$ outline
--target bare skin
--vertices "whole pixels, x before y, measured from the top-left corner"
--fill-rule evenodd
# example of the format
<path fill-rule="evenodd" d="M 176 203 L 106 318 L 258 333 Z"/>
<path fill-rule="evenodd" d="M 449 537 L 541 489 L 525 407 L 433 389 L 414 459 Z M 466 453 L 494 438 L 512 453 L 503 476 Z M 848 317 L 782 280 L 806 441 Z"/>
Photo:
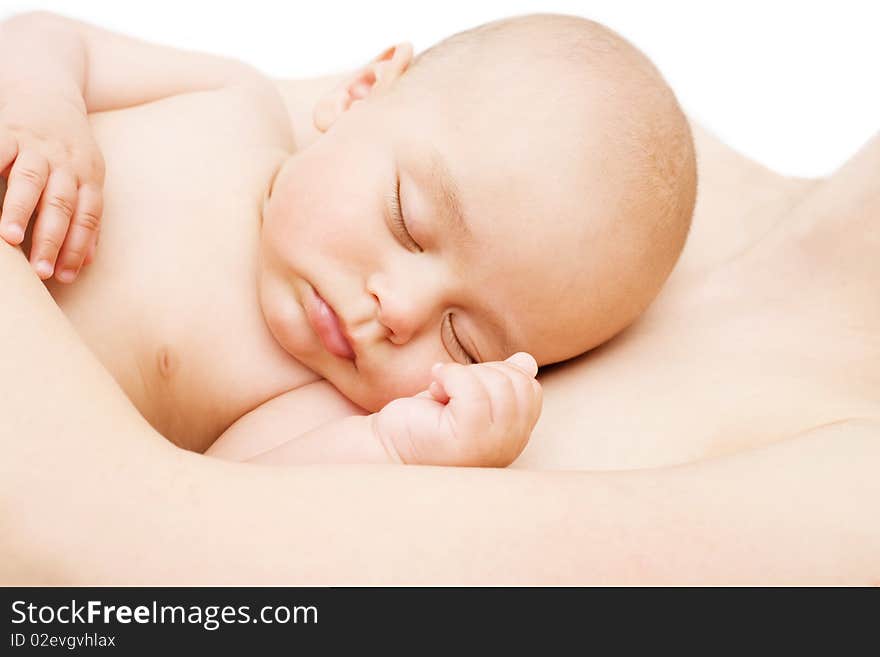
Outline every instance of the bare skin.
<path fill-rule="evenodd" d="M 206 183 L 247 184 L 209 164 L 201 101 L 212 97 L 211 115 L 224 126 L 241 114 L 241 94 L 233 89 L 181 97 L 94 120 L 108 163 L 130 157 L 131 174 L 106 178 L 107 219 L 98 258 L 76 286 L 55 293 L 64 316 L 13 248 L 0 243 L 4 314 L 0 336 L 10 348 L 1 369 L 4 458 L 0 467 L 5 582 L 301 582 L 787 582 L 870 583 L 879 576 L 877 399 L 871 399 L 878 316 L 871 281 L 876 279 L 878 140 L 826 181 L 788 181 L 747 161 L 705 135 L 698 135 L 702 185 L 692 237 L 677 271 L 645 319 L 602 349 L 544 374 L 546 408 L 530 445 L 517 464 L 528 468 L 641 469 L 624 473 L 561 473 L 377 467 L 277 469 L 222 463 L 171 447 L 138 413 L 189 448 L 204 447 L 199 441 L 252 402 L 240 380 L 261 367 L 267 389 L 290 385 L 293 370 L 253 330 L 248 359 L 236 360 L 234 343 L 210 341 L 248 333 L 257 322 L 206 301 L 196 290 L 202 282 L 229 286 L 232 300 L 249 263 L 217 266 L 218 256 L 248 236 L 235 217 L 257 212 L 264 183 L 217 200 L 215 212 L 186 219 L 216 237 L 211 249 L 185 251 L 187 270 L 163 287 L 160 256 L 184 245 L 163 240 L 162 223 L 184 215 L 188 197 L 175 179 L 175 162 L 159 157 L 164 137 L 129 128 L 163 123 L 184 153 L 198 151 Z M 229 410 L 197 409 L 198 425 L 152 411 L 151 400 L 187 402 L 193 376 L 225 386 Z M 101 265 L 114 231 L 139 230 L 143 259 L 128 252 Z M 209 321 L 188 340 L 173 327 L 200 314 L 223 318 L 228 334 Z M 117 313 L 122 325 L 107 325 L 107 308 L 132 307 L 132 289 L 141 290 L 136 302 L 160 320 Z M 127 192 L 126 211 L 113 213 L 114 193 Z M 253 157 L 261 126 L 254 126 L 245 152 Z M 223 361 L 210 358 L 213 349 L 226 349 Z M 221 219 L 231 202 L 241 209 Z M 131 378 L 133 361 L 145 374 Z M 153 280 L 155 297 L 141 283 Z"/>
<path fill-rule="evenodd" d="M 564 397 L 548 396 L 542 418 L 517 466 L 532 468 L 620 469 L 675 464 L 762 445 L 841 418 L 876 417 L 878 405 L 870 375 L 852 364 L 872 360 L 868 251 L 826 266 L 804 246 L 806 223 L 820 221 L 808 199 L 823 199 L 857 175 L 848 172 L 873 166 L 877 142 L 834 181 L 789 181 L 724 152 L 709 136 L 698 134 L 700 153 L 729 162 L 740 185 L 747 185 L 754 204 L 723 208 L 712 196 L 712 170 L 705 173 L 694 230 L 678 269 L 657 301 L 637 324 L 606 346 L 541 376 L 544 386 L 569 390 Z M 228 426 L 267 399 L 314 381 L 315 376 L 280 349 L 262 324 L 253 291 L 259 206 L 281 149 L 267 138 L 261 161 L 255 142 L 261 126 L 218 144 L 212 137 L 223 123 L 236 123 L 255 101 L 251 89 L 233 89 L 173 98 L 145 107 L 93 117 L 93 128 L 109 163 L 102 251 L 75 287 L 49 283 L 53 296 L 131 399 L 157 429 L 178 444 L 201 452 Z M 209 212 L 186 204 L 196 188 L 217 190 Z M 834 294 L 844 267 L 855 268 L 849 278 L 863 287 L 863 298 L 850 285 L 845 296 Z M 184 153 L 223 165 L 194 167 L 184 154 L 169 163 L 164 153 L 173 144 Z M 835 240 L 853 239 L 870 248 L 865 232 L 835 234 Z M 353 408 L 341 397 L 324 402 L 342 415 Z M 560 425 L 589 438 L 560 441 Z M 249 168 L 233 169 L 224 163 L 249 157 Z M 812 345 L 813 335 L 822 335 L 827 352 Z M 207 242 L 205 248 L 193 249 L 189 234 Z M 155 171 L 146 187 L 140 170 Z M 187 232 L 176 239 L 167 239 L 184 224 Z M 806 288 L 792 282 L 808 278 L 813 282 Z M 130 312 L 109 314 L 112 308 L 131 308 Z M 713 379 L 706 381 L 704 371 L 711 364 Z M 224 295 L 204 294 L 210 289 L 224 289 Z M 704 216 L 713 216 L 712 228 L 705 227 Z M 870 188 L 857 192 L 872 201 Z M 254 444 L 250 456 L 267 447 Z M 180 263 L 169 273 L 166 262 Z M 265 103 L 278 102 L 267 93 Z"/>
<path fill-rule="evenodd" d="M 260 214 L 269 183 L 292 142 L 281 101 L 271 88 L 262 93 L 258 87 L 246 86 L 174 97 L 145 106 L 92 116 L 92 126 L 110 172 L 105 185 L 105 207 L 100 249 L 92 265 L 83 270 L 75 286 L 49 282 L 50 293 L 135 404 L 158 431 L 180 446 L 202 452 L 233 422 L 268 399 L 318 380 L 317 376 L 284 352 L 264 326 L 255 291 Z M 229 126 L 239 126 L 225 139 L 217 139 Z M 111 307 L 129 310 L 107 315 Z"/>
<path fill-rule="evenodd" d="M 750 431 L 741 443 L 728 442 L 729 455 L 680 466 L 611 473 L 376 467 L 265 468 L 219 462 L 176 449 L 150 428 L 74 331 L 14 248 L 0 243 L 5 315 L 0 338 L 19 347 L 2 361 L 4 423 L 2 472 L 4 581 L 28 583 L 368 582 L 519 583 L 876 583 L 879 573 L 880 534 L 875 507 L 880 496 L 875 464 L 880 456 L 877 414 L 844 412 L 819 425 L 777 436 L 764 448 L 740 449 L 765 431 Z M 703 194 L 688 262 L 696 269 L 716 259 L 725 240 L 711 237 L 735 225 L 734 208 L 766 207 L 767 226 L 783 220 L 800 196 L 799 213 L 836 223 L 847 219 L 827 208 L 860 208 L 849 220 L 869 219 L 878 154 L 876 141 L 824 185 L 829 196 L 802 197 L 816 184 L 781 179 L 710 139 L 701 139 Z M 589 438 L 571 427 L 590 418 L 554 410 L 583 408 L 583 398 L 570 391 L 573 384 L 590 373 L 586 359 L 567 364 L 547 382 L 547 406 L 537 444 L 572 453 Z M 652 341 L 646 329 L 641 375 L 664 372 L 668 339 Z M 848 249 L 855 263 L 866 241 L 839 230 L 840 241 L 815 254 L 819 259 Z M 682 390 L 667 410 L 684 425 L 695 412 L 688 395 L 697 391 L 681 382 Z M 758 350 L 769 332 L 785 330 L 779 315 L 771 315 L 764 331 L 742 331 L 739 338 Z M 713 380 L 697 359 L 680 363 L 704 388 Z M 743 369 L 741 377 L 716 383 L 733 393 L 761 374 Z M 825 324 L 815 319 L 801 323 L 802 335 L 824 335 Z M 739 411 L 746 417 L 761 410 L 754 397 L 740 402 Z M 809 359 L 801 375 L 823 376 L 822 363 Z M 742 235 L 761 233 L 761 224 L 738 223 Z M 864 312 L 867 301 L 853 293 L 851 312 Z M 699 444 L 699 433 L 683 431 L 682 444 Z M 855 408 L 865 394 L 857 389 L 848 402 Z M 826 398 L 817 397 L 804 401 L 804 412 Z M 734 315 L 747 324 L 755 317 Z M 49 399 L 55 413 L 44 412 Z M 632 397 L 635 408 L 646 400 Z"/>
<path fill-rule="evenodd" d="M 360 424 L 344 425 L 333 432 L 338 436 L 349 427 L 353 437 L 328 450 L 326 436 L 307 437 L 307 430 L 333 420 L 365 413 L 279 346 L 268 330 L 257 302 L 257 243 L 264 201 L 278 167 L 294 146 L 280 95 L 266 80 L 219 90 L 178 96 L 136 108 L 91 116 L 92 129 L 111 171 L 104 189 L 105 205 L 101 252 L 73 286 L 49 280 L 46 288 L 151 425 L 177 445 L 202 453 L 224 435 L 212 453 L 241 461 L 302 435 L 294 450 L 280 452 L 288 463 L 338 458 L 338 462 L 387 460 L 386 450 L 370 446 Z M 529 431 L 523 431 L 521 440 L 503 442 L 515 451 L 499 463 L 506 466 L 521 449 Z M 219 141 L 226 125 L 251 126 Z M 398 448 L 392 460 L 419 461 Z M 145 187 L 143 170 L 156 172 Z"/>
<path fill-rule="evenodd" d="M 538 416 L 541 398 L 533 359 L 502 363 L 515 351 L 531 351 L 540 362 L 553 362 L 597 344 L 627 324 L 658 289 L 682 243 L 694 187 L 675 204 L 676 228 L 636 230 L 630 223 L 658 216 L 647 202 L 623 203 L 627 171 L 644 163 L 604 137 L 612 122 L 587 97 L 555 109 L 530 102 L 543 77 L 559 75 L 557 87 L 569 80 L 551 65 L 512 89 L 503 81 L 510 39 L 486 44 L 492 63 L 473 58 L 475 91 L 468 101 L 426 101 L 425 87 L 443 87 L 445 66 L 408 86 L 402 85 L 413 57 L 411 46 L 397 44 L 337 84 L 274 83 L 226 60 L 159 48 L 59 17 L 32 15 L 4 23 L 4 50 L 20 64 L 3 71 L 3 138 L 11 168 L 1 224 L 7 240 L 21 234 L 25 195 L 33 196 L 50 170 L 31 241 L 24 244 L 41 279 L 52 268 L 42 255 L 62 237 L 47 237 L 45 226 L 64 229 L 74 202 L 65 155 L 98 150 L 109 171 L 103 197 L 104 248 L 72 286 L 64 252 L 48 289 L 147 420 L 175 443 L 201 453 L 223 434 L 214 454 L 244 459 L 281 445 L 288 464 L 332 455 L 334 462 L 398 462 L 443 465 L 507 465 L 519 454 Z M 69 122 L 34 116 L 34 110 L 63 102 L 91 113 L 88 129 L 64 133 Z M 651 76 L 636 87 L 660 89 L 668 125 L 678 125 L 681 139 L 670 139 L 670 150 L 690 141 L 683 117 L 662 82 Z M 69 222 L 81 255 L 96 211 L 85 209 Z M 608 85 L 622 94 L 630 75 L 585 80 L 591 98 Z M 559 131 L 546 120 L 584 122 L 583 103 L 592 124 L 608 125 L 607 130 Z M 544 26 L 530 37 L 544 42 L 562 18 L 533 18 Z M 235 436 L 250 443 L 249 451 L 233 455 L 227 447 Z M 693 182 L 690 147 L 685 148 L 687 174 L 671 178 Z M 648 186 L 634 195 L 647 200 L 667 186 Z M 347 399 L 381 416 L 367 419 Z M 358 417 L 338 426 L 329 424 L 341 415 Z M 448 361 L 477 366 L 431 368 Z M 530 157 L 511 165 L 529 143 Z M 512 132 L 491 117 L 518 124 Z M 51 51 L 32 47 L 51 38 Z M 648 129 L 652 148 L 665 149 Z M 400 212 L 385 200 L 396 193 Z M 583 21 L 566 29 L 592 29 Z M 327 397 L 315 405 L 315 389 Z"/>
<path fill-rule="evenodd" d="M 880 201 L 875 180 L 880 169 L 880 139 L 875 138 L 845 166 L 827 180 L 788 180 L 733 153 L 704 132 L 696 132 L 702 175 L 694 228 L 679 265 L 661 295 L 640 321 L 614 340 L 590 354 L 543 374 L 545 410 L 528 446 L 516 464 L 523 467 L 618 469 L 671 465 L 726 454 L 775 442 L 824 424 L 850 418 L 877 418 L 880 411 L 876 382 L 880 317 L 873 283 L 880 273 L 874 253 L 880 234 Z"/>

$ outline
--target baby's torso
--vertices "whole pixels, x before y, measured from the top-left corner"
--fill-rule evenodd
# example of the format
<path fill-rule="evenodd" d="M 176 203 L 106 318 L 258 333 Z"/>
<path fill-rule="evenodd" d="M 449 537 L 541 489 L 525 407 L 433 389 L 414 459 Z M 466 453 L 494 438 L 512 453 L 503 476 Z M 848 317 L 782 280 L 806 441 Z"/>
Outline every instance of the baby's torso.
<path fill-rule="evenodd" d="M 97 257 L 72 287 L 50 283 L 49 290 L 83 337 L 146 418 L 166 437 L 183 447 L 203 451 L 233 422 L 266 400 L 315 380 L 316 376 L 280 348 L 265 327 L 257 300 L 257 264 L 260 212 L 272 176 L 293 146 L 285 109 L 268 83 L 266 88 L 239 88 L 179 96 L 141 107 L 92 116 L 92 124 L 106 161 L 105 208 Z"/>

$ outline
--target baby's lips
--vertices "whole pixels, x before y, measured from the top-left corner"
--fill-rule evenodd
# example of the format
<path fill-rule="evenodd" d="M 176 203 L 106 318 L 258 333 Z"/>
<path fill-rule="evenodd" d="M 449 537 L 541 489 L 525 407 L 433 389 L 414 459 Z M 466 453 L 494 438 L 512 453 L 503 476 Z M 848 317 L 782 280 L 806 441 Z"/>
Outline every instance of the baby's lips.
<path fill-rule="evenodd" d="M 538 366 L 536 360 L 531 355 L 526 352 L 518 352 L 507 358 L 506 362 L 514 365 L 525 371 L 530 376 L 535 377 L 538 371 Z"/>

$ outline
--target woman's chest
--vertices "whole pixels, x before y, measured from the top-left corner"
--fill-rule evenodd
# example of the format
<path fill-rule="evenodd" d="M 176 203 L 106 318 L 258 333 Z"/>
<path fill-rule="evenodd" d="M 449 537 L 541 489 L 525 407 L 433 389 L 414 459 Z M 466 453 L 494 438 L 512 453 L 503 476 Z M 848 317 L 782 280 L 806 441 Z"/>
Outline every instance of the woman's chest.
<path fill-rule="evenodd" d="M 545 409 L 528 448 L 517 464 L 526 467 L 604 469 L 641 468 L 683 463 L 746 449 L 789 437 L 803 430 L 846 417 L 880 414 L 880 351 L 880 325 L 873 330 L 854 319 L 858 312 L 827 303 L 818 306 L 823 291 L 798 289 L 768 293 L 748 288 L 738 290 L 694 290 L 691 298 L 679 298 L 674 305 L 660 303 L 639 324 L 604 347 L 545 375 Z"/>
<path fill-rule="evenodd" d="M 545 392 L 544 410 L 532 439 L 516 465 L 540 468 L 624 469 L 684 463 L 781 440 L 818 425 L 847 418 L 880 417 L 880 302 L 875 283 L 878 272 L 876 250 L 880 214 L 877 202 L 879 140 L 875 139 L 834 176 L 824 181 L 786 180 L 728 150 L 703 131 L 695 129 L 701 164 L 701 183 L 692 232 L 672 282 L 639 323 L 604 347 L 542 375 Z"/>

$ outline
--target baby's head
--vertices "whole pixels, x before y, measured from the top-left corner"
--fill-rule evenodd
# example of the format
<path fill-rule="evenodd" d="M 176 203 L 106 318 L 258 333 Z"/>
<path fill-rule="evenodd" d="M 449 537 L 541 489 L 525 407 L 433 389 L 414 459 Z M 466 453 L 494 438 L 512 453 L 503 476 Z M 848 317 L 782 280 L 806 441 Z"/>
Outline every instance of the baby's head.
<path fill-rule="evenodd" d="M 646 57 L 617 35 L 596 23 L 573 17 L 540 15 L 503 20 L 450 37 L 414 59 L 408 46 L 393 47 L 329 93 L 315 107 L 315 124 L 323 136 L 289 159 L 278 175 L 264 216 L 259 300 L 270 329 L 284 348 L 362 406 L 373 411 L 395 397 L 412 395 L 427 386 L 430 366 L 436 361 L 502 360 L 517 351 L 528 351 L 543 365 L 564 360 L 601 344 L 630 324 L 655 297 L 683 248 L 693 209 L 696 184 L 695 158 L 688 124 L 672 92 Z"/>

